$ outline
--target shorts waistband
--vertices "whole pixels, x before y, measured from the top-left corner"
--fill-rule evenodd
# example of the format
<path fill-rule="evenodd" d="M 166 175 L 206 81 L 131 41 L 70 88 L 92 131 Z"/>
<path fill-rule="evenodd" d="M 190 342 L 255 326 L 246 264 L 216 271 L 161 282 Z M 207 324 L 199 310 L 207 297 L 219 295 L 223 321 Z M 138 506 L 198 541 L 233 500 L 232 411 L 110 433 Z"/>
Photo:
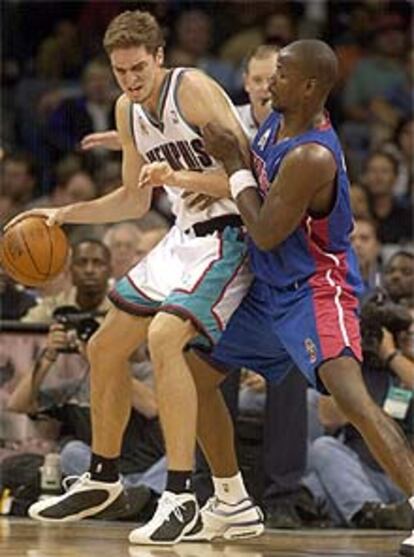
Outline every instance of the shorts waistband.
<path fill-rule="evenodd" d="M 225 215 L 221 215 L 213 218 L 206 221 L 198 222 L 194 224 L 184 232 L 186 233 L 193 232 L 197 237 L 201 237 L 216 232 L 221 232 L 228 226 L 236 228 L 240 228 L 243 226 L 243 222 L 240 216 L 235 214 L 229 214 Z"/>

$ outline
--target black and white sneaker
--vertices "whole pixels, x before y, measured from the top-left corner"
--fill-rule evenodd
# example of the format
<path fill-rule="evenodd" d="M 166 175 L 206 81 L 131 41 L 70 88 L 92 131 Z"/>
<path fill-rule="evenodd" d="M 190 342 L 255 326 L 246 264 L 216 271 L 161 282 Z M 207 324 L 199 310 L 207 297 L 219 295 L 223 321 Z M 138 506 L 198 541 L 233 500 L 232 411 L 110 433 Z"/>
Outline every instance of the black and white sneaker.
<path fill-rule="evenodd" d="M 414 557 L 414 530 L 413 530 L 410 536 L 401 543 L 400 550 L 400 555 L 404 556 L 405 557 Z"/>
<path fill-rule="evenodd" d="M 191 531 L 197 522 L 199 511 L 197 502 L 195 496 L 190 493 L 186 493 L 176 494 L 165 490 L 159 501 L 157 508 L 151 520 L 146 524 L 133 530 L 129 535 L 129 541 L 133 544 L 137 544 L 172 545 L 181 541 L 187 532 Z"/>
<path fill-rule="evenodd" d="M 58 521 L 63 522 L 76 521 L 93 516 L 110 507 L 118 498 L 123 496 L 123 488 L 122 484 L 119 480 L 113 483 L 102 482 L 91 480 L 89 471 L 78 478 L 69 488 L 65 494 L 34 503 L 29 508 L 28 513 L 31 518 L 41 521 L 52 522 Z"/>
<path fill-rule="evenodd" d="M 207 502 L 200 512 L 200 517 L 192 530 L 185 535 L 184 541 L 210 541 L 217 538 L 222 538 L 228 540 L 256 537 L 262 534 L 264 530 L 264 517 L 260 508 L 254 503 L 250 497 L 244 499 L 234 504 L 224 502 L 213 496 Z"/>

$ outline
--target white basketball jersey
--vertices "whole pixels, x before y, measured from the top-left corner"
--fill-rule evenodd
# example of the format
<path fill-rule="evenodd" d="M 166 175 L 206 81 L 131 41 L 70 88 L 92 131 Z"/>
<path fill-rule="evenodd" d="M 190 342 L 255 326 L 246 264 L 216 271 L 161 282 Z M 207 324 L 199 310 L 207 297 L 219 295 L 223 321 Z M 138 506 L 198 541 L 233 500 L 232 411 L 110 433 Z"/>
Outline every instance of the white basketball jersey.
<path fill-rule="evenodd" d="M 236 106 L 236 109 L 241 120 L 247 135 L 251 143 L 258 130 L 259 126 L 255 119 L 253 115 L 251 103 L 248 104 Z"/>
<path fill-rule="evenodd" d="M 158 104 L 160 121 L 156 120 L 142 105 L 135 103 L 131 105 L 131 128 L 137 149 L 147 162 L 167 161 L 174 170 L 190 170 L 202 172 L 214 171 L 222 165 L 207 153 L 200 130 L 186 121 L 181 112 L 178 104 L 177 93 L 180 82 L 185 72 L 191 70 L 186 68 L 176 68 L 169 71 L 162 86 Z M 224 214 L 237 213 L 237 207 L 231 199 L 220 199 L 205 210 L 188 209 L 182 197 L 183 190 L 178 187 L 171 187 L 165 183 L 164 187 L 172 204 L 172 210 L 176 218 L 176 223 L 183 231 L 195 223 L 207 220 Z"/>

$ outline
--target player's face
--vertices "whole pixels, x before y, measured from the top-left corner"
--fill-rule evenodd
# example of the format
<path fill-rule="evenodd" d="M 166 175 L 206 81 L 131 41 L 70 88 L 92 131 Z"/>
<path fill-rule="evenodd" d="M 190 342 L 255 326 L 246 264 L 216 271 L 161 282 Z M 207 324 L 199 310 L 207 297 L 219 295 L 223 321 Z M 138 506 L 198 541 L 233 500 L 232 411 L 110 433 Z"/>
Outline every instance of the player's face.
<path fill-rule="evenodd" d="M 275 71 L 277 58 L 277 54 L 275 53 L 263 59 L 252 58 L 249 63 L 247 70 L 244 76 L 244 87 L 249 96 L 250 103 L 255 107 L 263 107 L 271 98 L 269 87 L 272 75 Z"/>
<path fill-rule="evenodd" d="M 111 65 L 116 79 L 119 85 L 122 90 L 132 102 L 139 103 L 144 103 L 154 92 L 157 75 L 161 67 L 163 60 L 162 49 L 155 55 L 148 52 L 144 46 L 113 50 L 110 56 Z"/>
<path fill-rule="evenodd" d="M 272 108 L 280 112 L 283 112 L 299 105 L 303 99 L 303 93 L 305 86 L 306 80 L 301 76 L 297 66 L 286 48 L 281 50 L 277 58 L 276 69 L 272 76 L 269 87 L 271 95 Z"/>

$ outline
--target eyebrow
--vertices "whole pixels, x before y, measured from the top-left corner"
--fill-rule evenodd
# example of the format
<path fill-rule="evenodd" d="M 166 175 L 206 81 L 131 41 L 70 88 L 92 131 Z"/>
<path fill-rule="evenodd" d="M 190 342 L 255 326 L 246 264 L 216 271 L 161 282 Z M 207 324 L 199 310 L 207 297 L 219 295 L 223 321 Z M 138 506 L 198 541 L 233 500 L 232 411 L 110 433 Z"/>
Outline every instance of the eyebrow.
<path fill-rule="evenodd" d="M 129 69 L 133 70 L 135 68 L 140 65 L 145 64 L 146 62 L 144 59 L 133 64 L 129 67 L 122 67 L 115 65 L 113 65 L 113 68 L 118 71 L 126 71 Z"/>

